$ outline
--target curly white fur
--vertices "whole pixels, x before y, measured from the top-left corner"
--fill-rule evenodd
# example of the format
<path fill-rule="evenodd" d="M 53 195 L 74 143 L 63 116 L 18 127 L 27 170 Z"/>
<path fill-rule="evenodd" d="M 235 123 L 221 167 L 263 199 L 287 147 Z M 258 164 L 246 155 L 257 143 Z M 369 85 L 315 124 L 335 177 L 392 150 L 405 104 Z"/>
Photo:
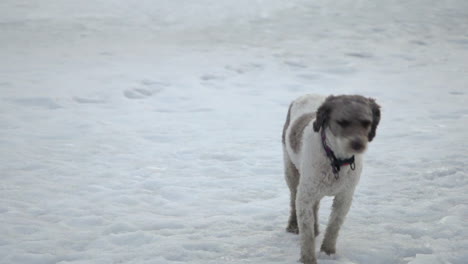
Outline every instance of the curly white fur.
<path fill-rule="evenodd" d="M 375 134 L 375 129 L 380 119 L 379 107 L 373 100 L 358 96 L 325 97 L 314 95 L 306 95 L 297 99 L 291 104 L 283 133 L 283 148 L 286 179 L 291 192 L 291 214 L 287 229 L 291 233 L 300 233 L 301 249 L 301 262 L 308 264 L 315 264 L 315 238 L 318 234 L 318 211 L 320 200 L 325 196 L 335 196 L 332 211 L 321 248 L 326 254 L 334 254 L 338 233 L 351 205 L 352 197 L 362 171 L 362 154 Z M 316 124 L 321 129 L 325 129 L 328 146 L 332 149 L 337 158 L 345 159 L 355 155 L 355 171 L 349 166 L 342 166 L 337 179 L 334 174 L 322 144 L 320 133 L 314 127 L 314 122 L 319 119 L 324 124 Z M 357 150 L 349 146 L 354 139 L 362 139 L 361 148 Z M 351 119 L 345 129 L 331 122 L 342 122 L 342 118 Z M 366 119 L 371 119 L 375 126 L 360 127 Z M 319 107 L 324 106 L 328 101 L 328 112 L 321 114 Z M 374 133 L 372 138 L 369 133 L 372 128 Z M 349 105 L 350 109 L 339 109 Z"/>

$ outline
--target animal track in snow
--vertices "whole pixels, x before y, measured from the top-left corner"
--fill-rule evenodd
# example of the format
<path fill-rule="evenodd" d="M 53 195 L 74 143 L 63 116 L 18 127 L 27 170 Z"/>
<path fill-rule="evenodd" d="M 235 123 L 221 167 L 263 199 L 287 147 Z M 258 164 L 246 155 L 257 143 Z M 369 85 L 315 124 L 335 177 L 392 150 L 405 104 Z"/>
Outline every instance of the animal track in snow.
<path fill-rule="evenodd" d="M 205 81 L 209 81 L 224 80 L 225 78 L 225 77 L 212 74 L 205 74 L 200 77 L 201 80 Z"/>
<path fill-rule="evenodd" d="M 153 95 L 153 92 L 147 89 L 139 88 L 135 88 L 133 89 L 125 90 L 124 93 L 125 97 L 126 97 L 129 99 L 143 99 L 149 97 Z"/>
<path fill-rule="evenodd" d="M 358 58 L 363 59 L 369 59 L 374 57 L 373 55 L 369 53 L 359 52 L 352 52 L 348 53 L 345 53 L 346 56 Z"/>
<path fill-rule="evenodd" d="M 129 99 L 143 99 L 148 98 L 154 95 L 155 94 L 160 93 L 165 87 L 169 86 L 169 84 L 157 81 L 149 80 L 146 79 L 139 82 L 142 87 L 128 89 L 123 92 L 125 97 Z"/>
<path fill-rule="evenodd" d="M 79 97 L 73 97 L 73 100 L 78 103 L 83 104 L 100 104 L 105 103 L 105 101 L 100 99 L 85 98 Z"/>
<path fill-rule="evenodd" d="M 226 65 L 224 68 L 229 71 L 234 72 L 238 74 L 243 74 L 258 70 L 262 70 L 264 69 L 264 65 L 257 63 L 247 63 L 249 64 L 245 64 L 237 66 Z"/>
<path fill-rule="evenodd" d="M 414 41 L 410 41 L 410 43 L 421 46 L 427 46 L 428 44 L 427 42 L 420 40 L 412 40 Z"/>
<path fill-rule="evenodd" d="M 7 100 L 16 104 L 24 106 L 32 107 L 36 107 L 53 110 L 56 109 L 62 108 L 62 106 L 57 103 L 55 99 L 44 97 L 27 97 L 29 98 L 7 99 Z"/>
<path fill-rule="evenodd" d="M 305 73 L 307 74 L 302 74 L 296 75 L 300 78 L 308 80 L 318 80 L 323 78 L 323 76 L 321 74 L 317 73 Z"/>
<path fill-rule="evenodd" d="M 304 62 L 298 61 L 286 60 L 288 61 L 284 61 L 285 64 L 294 68 L 296 68 L 303 69 L 308 67 Z"/>

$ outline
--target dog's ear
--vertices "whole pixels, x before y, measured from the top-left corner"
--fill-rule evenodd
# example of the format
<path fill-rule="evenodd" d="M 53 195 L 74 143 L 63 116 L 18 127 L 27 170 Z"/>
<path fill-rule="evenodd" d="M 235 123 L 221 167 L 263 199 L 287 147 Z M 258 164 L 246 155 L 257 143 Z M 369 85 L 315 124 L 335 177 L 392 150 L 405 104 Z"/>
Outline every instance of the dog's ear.
<path fill-rule="evenodd" d="M 334 96 L 329 96 L 316 111 L 316 119 L 313 124 L 313 128 L 315 132 L 319 132 L 321 127 L 324 127 L 328 121 L 331 110 L 332 109 L 331 102 L 333 100 Z"/>
<path fill-rule="evenodd" d="M 372 111 L 373 117 L 371 128 L 371 130 L 368 135 L 368 140 L 369 142 L 373 140 L 373 139 L 376 135 L 376 130 L 381 118 L 380 106 L 376 103 L 374 99 L 370 98 L 368 98 Z"/>

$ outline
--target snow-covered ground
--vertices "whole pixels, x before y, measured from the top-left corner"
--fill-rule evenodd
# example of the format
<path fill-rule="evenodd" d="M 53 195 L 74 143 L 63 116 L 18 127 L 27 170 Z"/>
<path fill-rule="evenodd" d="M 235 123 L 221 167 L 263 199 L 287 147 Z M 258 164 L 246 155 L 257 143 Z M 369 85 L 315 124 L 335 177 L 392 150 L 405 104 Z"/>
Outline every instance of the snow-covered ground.
<path fill-rule="evenodd" d="M 333 94 L 356 93 L 374 97 L 382 106 L 382 122 L 366 156 L 366 166 L 351 209 L 339 237 L 337 257 L 319 257 L 320 264 L 468 264 L 468 1 L 464 0 L 237 0 L 186 0 L 128 1 L 120 0 L 66 1 L 1 0 L 0 9 L 0 263 L 68 263 L 155 263 L 159 264 L 276 263 L 297 263 L 299 256 L 299 237 L 285 232 L 289 194 L 283 177 L 280 135 L 289 102 L 298 96 L 307 93 Z M 320 210 L 320 224 L 323 231 L 330 211 L 330 199 L 325 199 Z"/>

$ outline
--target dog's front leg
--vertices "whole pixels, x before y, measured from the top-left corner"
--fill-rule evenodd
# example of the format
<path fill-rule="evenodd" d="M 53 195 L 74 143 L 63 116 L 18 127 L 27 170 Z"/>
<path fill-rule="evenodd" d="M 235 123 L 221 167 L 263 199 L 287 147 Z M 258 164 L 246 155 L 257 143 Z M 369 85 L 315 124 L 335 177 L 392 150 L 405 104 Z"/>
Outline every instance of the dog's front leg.
<path fill-rule="evenodd" d="M 336 243 L 339 231 L 350 208 L 352 201 L 354 190 L 348 191 L 343 192 L 336 195 L 333 202 L 332 211 L 321 248 L 321 251 L 325 252 L 328 255 L 335 254 L 336 250 Z"/>
<path fill-rule="evenodd" d="M 299 184 L 299 185 L 296 203 L 297 217 L 298 221 L 300 238 L 301 246 L 301 257 L 300 261 L 306 264 L 316 264 L 315 247 L 315 230 L 314 226 L 316 221 L 314 211 L 314 205 L 317 204 L 320 199 L 313 194 L 317 194 L 311 186 L 307 186 L 307 184 Z"/>

